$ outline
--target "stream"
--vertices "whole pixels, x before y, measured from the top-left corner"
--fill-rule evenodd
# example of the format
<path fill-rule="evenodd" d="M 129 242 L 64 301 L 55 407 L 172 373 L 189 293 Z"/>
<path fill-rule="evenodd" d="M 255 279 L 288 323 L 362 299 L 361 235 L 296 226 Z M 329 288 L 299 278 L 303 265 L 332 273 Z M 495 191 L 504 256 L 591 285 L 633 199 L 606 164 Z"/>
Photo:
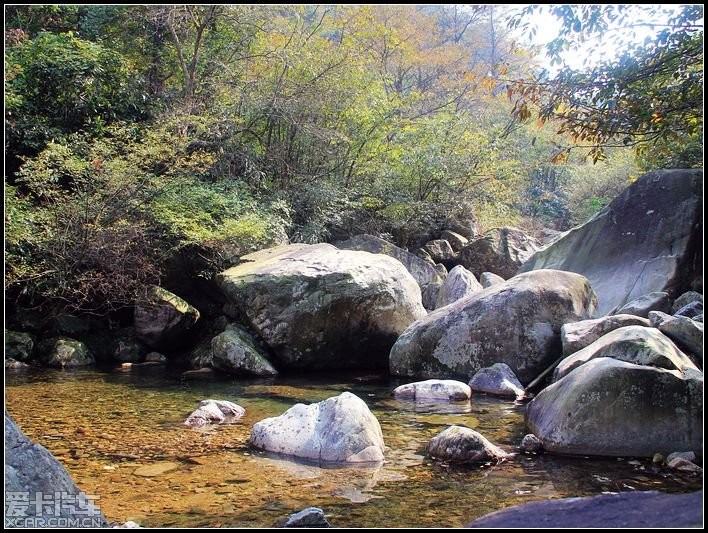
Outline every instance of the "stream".
<path fill-rule="evenodd" d="M 286 376 L 266 379 L 218 378 L 187 380 L 177 370 L 157 364 L 139 367 L 61 371 L 48 369 L 6 370 L 6 407 L 21 429 L 60 460 L 83 491 L 101 498 L 96 502 L 109 521 L 134 521 L 146 527 L 271 527 L 281 525 L 290 514 L 310 506 L 321 507 L 334 527 L 460 527 L 489 512 L 528 501 L 640 490 L 688 492 L 702 488 L 702 477 L 652 466 L 650 459 L 607 459 L 520 454 L 496 466 L 458 467 L 435 462 L 424 457 L 427 441 L 453 423 L 474 429 L 507 451 L 514 451 L 525 434 L 522 404 L 475 394 L 470 402 L 423 404 L 393 400 L 390 392 L 403 381 L 368 374 Z M 267 455 L 249 448 L 247 442 L 252 424 L 264 418 L 279 415 L 296 403 L 316 402 L 349 390 L 364 400 L 379 420 L 388 449 L 385 464 L 378 468 L 323 468 Z M 201 400 L 209 398 L 233 401 L 246 408 L 246 416 L 235 424 L 196 429 L 181 424 Z"/>

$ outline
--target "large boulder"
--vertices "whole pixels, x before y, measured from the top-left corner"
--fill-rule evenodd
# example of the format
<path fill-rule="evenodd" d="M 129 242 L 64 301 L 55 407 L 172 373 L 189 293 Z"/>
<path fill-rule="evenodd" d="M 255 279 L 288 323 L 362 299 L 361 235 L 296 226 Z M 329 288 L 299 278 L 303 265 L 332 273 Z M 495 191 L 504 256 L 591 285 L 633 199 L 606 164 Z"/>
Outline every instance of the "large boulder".
<path fill-rule="evenodd" d="M 538 242 L 518 229 L 509 227 L 494 228 L 487 232 L 483 236 L 472 241 L 460 252 L 459 262 L 477 276 L 486 271 L 496 274 L 506 279 L 512 277 L 523 263 L 529 259 L 541 246 Z"/>
<path fill-rule="evenodd" d="M 445 279 L 437 294 L 436 308 L 439 308 L 470 295 L 483 289 L 482 285 L 478 282 L 474 275 L 461 265 L 457 265 L 451 270 Z"/>
<path fill-rule="evenodd" d="M 487 288 L 491 286 L 497 284 L 502 283 L 506 280 L 499 275 L 489 272 L 483 272 L 480 274 L 479 281 L 483 288 Z"/>
<path fill-rule="evenodd" d="M 695 301 L 681 307 L 673 314 L 676 316 L 683 316 L 694 319 L 699 316 L 703 314 L 703 301 Z"/>
<path fill-rule="evenodd" d="M 5 527 L 61 527 L 60 519 L 71 520 L 72 527 L 107 527 L 107 522 L 102 513 L 92 502 L 92 498 L 78 488 L 67 471 L 51 453 L 42 446 L 31 441 L 19 428 L 6 411 L 5 416 L 5 492 L 6 504 Z M 38 493 L 47 499 L 44 505 L 28 503 L 17 507 L 22 511 L 21 516 L 8 512 L 9 494 L 27 494 L 34 501 Z M 83 510 L 81 514 L 77 514 L 77 509 Z"/>
<path fill-rule="evenodd" d="M 390 256 L 400 261 L 416 281 L 423 291 L 430 284 L 442 284 L 443 278 L 435 268 L 434 262 L 427 261 L 383 239 L 367 234 L 361 234 L 344 241 L 336 243 L 336 247 L 343 250 L 349 250 L 364 251 L 375 254 L 382 254 Z"/>
<path fill-rule="evenodd" d="M 471 395 L 471 389 L 467 384 L 453 380 L 441 380 L 433 379 L 420 382 L 411 383 L 402 385 L 393 390 L 393 394 L 395 398 L 405 400 L 427 401 L 432 400 L 458 401 L 470 400 Z"/>
<path fill-rule="evenodd" d="M 691 360 L 675 346 L 673 342 L 657 329 L 640 326 L 626 326 L 612 331 L 584 348 L 563 359 L 556 368 L 554 372 L 554 382 L 570 373 L 574 369 L 595 358 L 609 357 L 627 362 L 673 370 L 683 371 L 688 368 L 698 370 Z"/>
<path fill-rule="evenodd" d="M 703 303 L 703 295 L 695 291 L 689 291 L 682 294 L 677 298 L 675 300 L 672 305 L 671 312 L 672 314 L 676 314 L 680 309 L 692 303 L 697 302 Z M 701 307 L 702 310 L 702 304 Z"/>
<path fill-rule="evenodd" d="M 456 256 L 455 252 L 449 242 L 444 239 L 436 239 L 428 242 L 421 248 L 428 253 L 434 262 L 448 265 Z"/>
<path fill-rule="evenodd" d="M 657 291 L 642 296 L 631 301 L 612 311 L 610 314 L 628 314 L 638 316 L 646 319 L 651 311 L 669 312 L 671 305 L 671 300 L 667 292 Z"/>
<path fill-rule="evenodd" d="M 480 369 L 498 362 L 506 362 L 523 384 L 527 384 L 561 355 L 560 328 L 564 323 L 588 318 L 595 309 L 595 296 L 587 280 L 583 276 L 565 272 L 545 270 L 527 273 L 481 291 L 433 312 L 412 324 L 401 335 L 391 350 L 389 361 L 391 374 L 424 378 L 459 378 L 466 380 Z"/>
<path fill-rule="evenodd" d="M 380 368 L 386 366 L 386 354 L 402 331 L 412 322 L 425 315 L 418 285 L 400 262 L 388 256 L 360 251 L 340 250 L 328 244 L 308 245 L 300 244 L 269 249 L 242 257 L 244 262 L 216 276 L 217 282 L 238 313 L 266 343 L 282 369 L 304 369 Z"/>
<path fill-rule="evenodd" d="M 545 268 L 551 268 L 580 273 L 589 279 L 598 296 L 598 316 L 606 314 L 611 310 L 651 292 L 663 291 L 675 296 L 685 291 L 701 278 L 702 266 L 702 169 L 658 171 L 644 175 L 586 223 L 573 229 L 536 254 L 521 267 L 521 272 Z"/>
<path fill-rule="evenodd" d="M 85 344 L 80 341 L 74 339 L 63 337 L 47 339 L 40 342 L 38 348 L 40 356 L 40 361 L 47 366 L 59 368 L 85 366 L 90 365 L 95 363 L 95 359 Z"/>
<path fill-rule="evenodd" d="M 427 448 L 428 455 L 436 459 L 457 463 L 480 463 L 493 462 L 498 463 L 510 456 L 500 448 L 496 446 L 479 433 L 469 428 L 453 425 L 444 430 L 430 441 Z"/>
<path fill-rule="evenodd" d="M 278 375 L 277 371 L 269 361 L 264 353 L 247 332 L 235 325 L 228 325 L 224 332 L 214 337 L 211 342 L 212 359 L 211 363 L 213 367 L 231 374 L 253 376 L 267 376 Z"/>
<path fill-rule="evenodd" d="M 366 463 L 383 461 L 385 448 L 382 432 L 378 421 L 368 408 L 365 402 L 352 393 L 344 392 L 338 396 L 329 398 L 321 402 L 309 405 L 297 404 L 278 417 L 268 418 L 257 423 L 253 427 L 249 441 L 255 448 L 284 455 L 313 460 L 320 464 L 335 463 Z"/>
<path fill-rule="evenodd" d="M 561 329 L 561 339 L 563 350 L 563 355 L 569 355 L 576 352 L 589 345 L 601 337 L 612 331 L 622 327 L 634 325 L 649 327 L 650 325 L 649 320 L 635 315 L 611 315 L 599 318 L 564 324 Z"/>
<path fill-rule="evenodd" d="M 157 349 L 169 349 L 177 347 L 184 342 L 186 337 L 198 320 L 200 315 L 197 309 L 190 305 L 180 297 L 160 287 L 153 286 L 149 288 L 147 300 L 136 305 L 134 313 L 134 321 L 135 331 L 138 338 L 152 348 Z"/>
<path fill-rule="evenodd" d="M 441 239 L 445 240 L 449 243 L 451 247 L 454 252 L 458 252 L 462 250 L 468 243 L 469 239 L 460 234 L 453 231 L 448 230 L 444 230 L 441 234 Z"/>
<path fill-rule="evenodd" d="M 703 491 L 684 494 L 668 494 L 656 491 L 647 491 L 633 492 L 629 491 L 586 497 L 575 497 L 529 502 L 491 513 L 475 520 L 466 526 L 470 528 L 531 530 L 532 529 L 558 529 L 581 528 L 587 529 L 608 528 L 629 528 L 643 530 L 653 528 L 700 528 L 703 524 Z"/>
<path fill-rule="evenodd" d="M 649 313 L 649 319 L 653 327 L 657 328 L 665 335 L 676 343 L 678 347 L 685 351 L 691 356 L 702 362 L 703 358 L 703 324 L 684 316 L 673 316 L 657 311 L 653 311 Z"/>
<path fill-rule="evenodd" d="M 545 450 L 558 453 L 579 455 L 651 457 L 658 452 L 665 455 L 676 450 L 701 451 L 703 442 L 703 373 L 690 369 L 683 372 L 634 364 L 611 358 L 599 358 L 591 360 L 575 369 L 560 380 L 545 388 L 526 406 L 526 423 L 532 433 L 539 437 Z"/>
<path fill-rule="evenodd" d="M 32 359 L 35 342 L 33 337 L 30 333 L 12 331 L 5 329 L 5 358 L 23 362 L 27 362 Z"/>

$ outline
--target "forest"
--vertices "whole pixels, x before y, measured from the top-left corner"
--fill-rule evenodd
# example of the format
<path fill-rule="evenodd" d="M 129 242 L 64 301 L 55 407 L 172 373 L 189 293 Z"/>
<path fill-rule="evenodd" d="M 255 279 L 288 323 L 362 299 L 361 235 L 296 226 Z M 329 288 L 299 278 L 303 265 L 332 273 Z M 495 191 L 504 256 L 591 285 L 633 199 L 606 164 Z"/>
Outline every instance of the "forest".
<path fill-rule="evenodd" d="M 8 310 L 34 309 L 49 317 L 65 312 L 118 317 L 143 297 L 148 286 L 209 279 L 248 252 L 283 242 L 331 242 L 368 232 L 410 249 L 436 236 L 447 220 L 473 216 L 482 231 L 502 225 L 519 227 L 532 234 L 542 228 L 565 230 L 593 215 L 642 173 L 655 169 L 702 167 L 703 55 L 703 5 L 684 5 L 665 14 L 660 6 L 550 6 L 545 9 L 562 24 L 560 34 L 544 48 L 522 45 L 542 7 L 426 5 L 132 5 L 5 5 L 5 294 Z M 563 64 L 563 51 L 581 50 L 589 58 L 603 54 L 597 37 L 616 38 L 617 57 L 601 57 L 580 71 Z M 656 30 L 642 41 L 630 40 L 631 32 L 643 26 Z"/>

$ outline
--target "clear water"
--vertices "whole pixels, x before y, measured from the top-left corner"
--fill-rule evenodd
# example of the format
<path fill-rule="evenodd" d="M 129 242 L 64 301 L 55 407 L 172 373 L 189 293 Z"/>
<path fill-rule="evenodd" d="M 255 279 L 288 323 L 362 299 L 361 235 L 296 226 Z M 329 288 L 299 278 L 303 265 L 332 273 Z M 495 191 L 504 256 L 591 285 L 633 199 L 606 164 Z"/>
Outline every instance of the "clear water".
<path fill-rule="evenodd" d="M 83 491 L 100 496 L 99 505 L 110 522 L 132 520 L 149 527 L 269 527 L 281 525 L 288 515 L 309 506 L 321 507 L 334 527 L 459 527 L 491 511 L 533 500 L 652 489 L 670 492 L 688 492 L 702 487 L 702 476 L 670 472 L 652 465 L 648 460 L 570 458 L 550 455 L 522 455 L 496 466 L 457 468 L 425 459 L 427 441 L 451 424 L 473 428 L 507 451 L 513 451 L 525 433 L 522 404 L 475 395 L 471 402 L 422 404 L 395 401 L 389 393 L 400 383 L 381 376 L 354 375 L 343 377 L 303 375 L 260 380 L 226 379 L 188 382 L 177 373 L 160 365 L 127 369 L 60 371 L 50 370 L 6 371 L 6 408 L 28 436 L 46 447 L 65 465 Z M 297 402 L 309 403 L 318 401 L 348 390 L 365 400 L 381 424 L 387 447 L 386 462 L 382 467 L 324 469 L 258 453 L 246 445 L 252 424 L 264 418 L 278 415 Z M 247 408 L 246 416 L 236 424 L 199 430 L 181 425 L 200 400 L 208 398 L 231 400 Z M 146 465 L 166 466 L 166 472 L 149 478 L 134 473 Z"/>

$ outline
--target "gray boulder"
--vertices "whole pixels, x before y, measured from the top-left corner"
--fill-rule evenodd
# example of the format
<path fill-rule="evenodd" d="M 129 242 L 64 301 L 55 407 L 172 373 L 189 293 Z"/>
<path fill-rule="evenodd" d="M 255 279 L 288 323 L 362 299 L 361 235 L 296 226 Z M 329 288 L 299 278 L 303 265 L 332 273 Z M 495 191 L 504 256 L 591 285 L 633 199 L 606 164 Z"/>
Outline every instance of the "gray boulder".
<path fill-rule="evenodd" d="M 487 288 L 497 284 L 502 283 L 506 280 L 499 275 L 489 272 L 481 272 L 479 280 L 483 288 Z"/>
<path fill-rule="evenodd" d="M 184 341 L 200 317 L 198 310 L 176 295 L 160 287 L 152 286 L 148 292 L 147 301 L 136 304 L 134 314 L 135 335 L 153 349 L 168 349 L 179 347 Z"/>
<path fill-rule="evenodd" d="M 409 252 L 383 239 L 367 234 L 361 234 L 344 241 L 336 243 L 336 247 L 343 250 L 347 250 L 364 251 L 375 254 L 384 254 L 400 261 L 416 281 L 422 290 L 430 283 L 442 283 L 443 279 L 435 269 L 435 263 L 429 255 L 427 260 Z"/>
<path fill-rule="evenodd" d="M 533 528 L 537 529 L 600 528 L 631 528 L 636 529 L 701 527 L 703 523 L 703 491 L 684 494 L 668 494 L 656 491 L 626 492 L 615 494 L 605 494 L 589 497 L 575 497 L 529 502 L 488 514 L 466 525 L 470 528 L 501 528 L 527 530 Z"/>
<path fill-rule="evenodd" d="M 685 472 L 696 473 L 702 474 L 702 468 L 694 463 L 685 459 L 680 457 L 675 458 L 670 460 L 667 459 L 667 465 L 669 468 Z"/>
<path fill-rule="evenodd" d="M 265 419 L 254 425 L 248 442 L 255 448 L 280 454 L 316 461 L 320 464 L 335 463 L 367 463 L 383 461 L 385 448 L 382 432 L 378 421 L 370 411 L 365 402 L 352 393 L 344 392 L 338 396 L 310 405 L 296 404 L 280 416 Z"/>
<path fill-rule="evenodd" d="M 455 463 L 480 463 L 493 462 L 498 463 L 510 457 L 506 452 L 489 441 L 479 433 L 469 428 L 454 425 L 449 427 L 432 439 L 428 445 L 427 450 L 428 455 L 432 458 Z"/>
<path fill-rule="evenodd" d="M 607 357 L 636 364 L 657 367 L 666 369 L 683 371 L 688 368 L 698 370 L 691 360 L 675 346 L 673 342 L 657 329 L 640 326 L 626 326 L 612 331 L 584 348 L 572 354 L 561 361 L 554 371 L 553 380 L 557 381 L 578 367 L 593 359 Z"/>
<path fill-rule="evenodd" d="M 5 416 L 5 484 L 6 506 L 5 527 L 50 527 L 53 520 L 55 525 L 57 517 L 74 519 L 73 527 L 107 527 L 107 522 L 102 513 L 92 502 L 89 496 L 78 488 L 65 468 L 45 448 L 26 437 L 6 411 Z M 53 499 L 59 494 L 59 501 L 52 499 L 51 503 L 57 505 L 26 505 L 24 517 L 12 517 L 7 511 L 7 495 L 11 492 L 29 493 L 32 500 L 38 492 Z M 81 516 L 77 516 L 75 509 L 85 510 Z M 27 519 L 32 519 L 33 525 L 28 523 Z"/>
<path fill-rule="evenodd" d="M 477 275 L 487 271 L 498 275 L 506 279 L 515 275 L 520 266 L 532 256 L 540 247 L 538 241 L 515 228 L 505 227 L 493 229 L 487 232 L 483 236 L 472 241 L 460 252 L 459 263 Z"/>
<path fill-rule="evenodd" d="M 702 468 L 695 464 L 696 458 L 696 454 L 691 451 L 687 452 L 673 452 L 667 456 L 665 462 L 668 467 L 686 472 L 691 472 L 702 473 Z"/>
<path fill-rule="evenodd" d="M 670 308 L 670 296 L 665 292 L 654 292 L 642 296 L 620 307 L 616 311 L 612 311 L 611 314 L 628 314 L 647 318 L 650 311 L 656 311 L 667 312 Z"/>
<path fill-rule="evenodd" d="M 523 386 L 509 366 L 505 363 L 496 363 L 489 367 L 480 369 L 469 381 L 469 386 L 472 391 L 485 393 L 497 396 L 517 398 L 523 396 L 524 392 Z"/>
<path fill-rule="evenodd" d="M 44 340 L 39 343 L 38 349 L 40 356 L 40 361 L 47 366 L 59 368 L 84 366 L 94 364 L 95 361 L 93 356 L 84 343 L 77 340 L 64 337 L 59 337 Z"/>
<path fill-rule="evenodd" d="M 679 296 L 672 304 L 671 313 L 676 314 L 679 310 L 687 305 L 697 302 L 701 302 L 701 310 L 702 308 L 703 300 L 703 296 L 701 293 L 694 291 L 687 291 Z"/>
<path fill-rule="evenodd" d="M 419 258 L 432 265 L 433 266 L 435 266 L 435 263 L 429 253 L 421 248 L 419 248 L 414 251 L 414 255 Z"/>
<path fill-rule="evenodd" d="M 451 247 L 454 252 L 459 252 L 468 244 L 469 240 L 465 237 L 460 234 L 453 231 L 448 230 L 444 230 L 441 234 L 441 239 L 445 240 L 449 243 Z"/>
<path fill-rule="evenodd" d="M 246 331 L 234 325 L 228 325 L 224 332 L 214 337 L 211 342 L 212 358 L 211 364 L 216 369 L 237 375 L 260 376 L 271 376 L 279 374 L 252 338 Z"/>
<path fill-rule="evenodd" d="M 673 452 L 669 454 L 666 458 L 666 463 L 670 462 L 676 458 L 680 458 L 684 459 L 688 461 L 696 461 L 696 454 L 691 451 L 686 452 Z"/>
<path fill-rule="evenodd" d="M 653 327 L 657 328 L 665 335 L 676 343 L 678 347 L 685 351 L 696 359 L 702 362 L 703 356 L 703 324 L 684 316 L 672 316 L 656 311 L 649 312 L 649 319 Z"/>
<path fill-rule="evenodd" d="M 209 424 L 220 424 L 231 423 L 243 417 L 245 413 L 245 409 L 235 403 L 223 400 L 218 400 L 208 399 L 200 402 L 196 410 L 191 413 L 184 422 L 184 426 L 199 427 Z"/>
<path fill-rule="evenodd" d="M 616 329 L 627 326 L 635 325 L 649 327 L 650 325 L 649 320 L 635 315 L 622 314 L 620 315 L 611 315 L 599 318 L 564 324 L 561 329 L 561 339 L 563 350 L 563 355 L 569 355 L 589 345 L 606 334 Z"/>
<path fill-rule="evenodd" d="M 438 295 L 443 283 L 430 283 L 423 288 L 421 292 L 421 299 L 423 307 L 427 310 L 430 311 L 435 309 L 437 305 Z"/>
<path fill-rule="evenodd" d="M 544 449 L 555 453 L 582 455 L 653 457 L 656 452 L 666 454 L 674 450 L 701 450 L 703 439 L 703 373 L 690 369 L 683 372 L 634 364 L 611 358 L 596 358 L 580 366 L 540 392 L 526 407 L 526 425 L 541 441 Z"/>
<path fill-rule="evenodd" d="M 448 263 L 453 260 L 456 256 L 455 252 L 448 241 L 444 239 L 438 239 L 427 242 L 422 249 L 427 252 L 435 263 L 441 263 L 443 264 Z"/>
<path fill-rule="evenodd" d="M 483 288 L 472 273 L 465 269 L 462 265 L 458 265 L 451 270 L 445 279 L 437 294 L 437 299 L 435 308 L 439 308 L 466 297 L 474 293 L 482 290 Z"/>
<path fill-rule="evenodd" d="M 484 290 L 435 311 L 412 324 L 401 335 L 391 350 L 389 359 L 391 374 L 424 378 L 441 378 L 452 377 L 466 379 L 481 369 L 497 362 L 506 362 L 522 383 L 528 383 L 560 356 L 560 329 L 563 323 L 585 319 L 595 310 L 595 296 L 586 279 L 573 273 L 546 270 L 530 272 Z"/>
<path fill-rule="evenodd" d="M 23 362 L 27 362 L 32 359 L 35 342 L 33 337 L 30 333 L 18 332 L 5 329 L 5 358 Z"/>
<path fill-rule="evenodd" d="M 526 452 L 537 453 L 542 451 L 543 447 L 541 441 L 534 434 L 528 434 L 524 436 L 520 445 L 520 449 Z"/>
<path fill-rule="evenodd" d="M 605 208 L 584 224 L 575 228 L 536 254 L 521 267 L 520 272 L 550 268 L 580 273 L 587 277 L 599 298 L 598 317 L 645 294 L 660 291 L 675 295 L 687 290 L 703 271 L 700 256 L 702 233 L 702 199 L 703 171 L 696 169 L 659 171 L 644 175 L 631 185 Z"/>
<path fill-rule="evenodd" d="M 434 265 L 436 270 L 443 280 L 448 274 L 448 271 L 446 266 L 441 263 L 437 263 Z"/>
<path fill-rule="evenodd" d="M 402 331 L 412 322 L 425 315 L 418 285 L 400 262 L 388 256 L 360 251 L 340 250 L 328 244 L 310 245 L 300 244 L 269 249 L 242 257 L 242 263 L 216 276 L 217 283 L 239 314 L 267 345 L 280 367 L 291 369 L 316 369 L 373 368 L 385 366 L 388 351 Z"/>
<path fill-rule="evenodd" d="M 685 305 L 677 310 L 674 314 L 674 316 L 684 316 L 695 319 L 698 316 L 703 314 L 703 303 L 700 301 L 696 301 Z"/>
<path fill-rule="evenodd" d="M 322 509 L 315 507 L 310 507 L 291 515 L 283 526 L 283 527 L 288 528 L 294 527 L 311 528 L 328 528 L 332 525 L 328 522 Z"/>
<path fill-rule="evenodd" d="M 470 387 L 466 384 L 455 380 L 444 380 L 433 379 L 425 381 L 412 383 L 399 386 L 393 392 L 394 397 L 398 399 L 416 400 L 421 401 L 433 400 L 460 401 L 469 400 L 471 393 Z"/>

